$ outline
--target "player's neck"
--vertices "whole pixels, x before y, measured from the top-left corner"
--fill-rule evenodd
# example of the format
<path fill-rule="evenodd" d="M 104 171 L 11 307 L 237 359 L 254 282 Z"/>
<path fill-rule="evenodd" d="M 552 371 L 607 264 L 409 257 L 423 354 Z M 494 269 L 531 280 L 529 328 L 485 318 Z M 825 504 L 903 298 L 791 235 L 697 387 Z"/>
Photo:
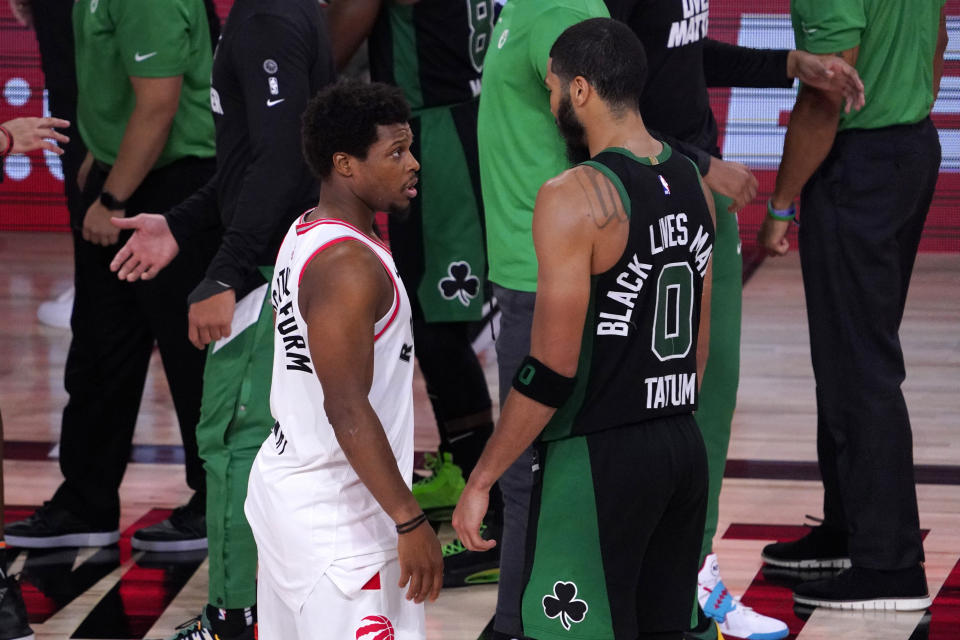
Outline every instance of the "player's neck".
<path fill-rule="evenodd" d="M 591 157 L 610 147 L 625 148 L 638 157 L 655 157 L 663 151 L 663 144 L 652 136 L 646 128 L 639 113 L 624 116 L 620 118 L 610 118 L 597 121 L 599 125 L 587 129 L 587 141 Z"/>
<path fill-rule="evenodd" d="M 362 200 L 350 191 L 337 188 L 325 182 L 321 188 L 321 193 L 317 205 L 314 210 L 305 217 L 305 221 L 308 222 L 319 219 L 332 219 L 341 220 L 354 226 L 371 237 L 375 236 L 373 225 L 376 212 Z"/>

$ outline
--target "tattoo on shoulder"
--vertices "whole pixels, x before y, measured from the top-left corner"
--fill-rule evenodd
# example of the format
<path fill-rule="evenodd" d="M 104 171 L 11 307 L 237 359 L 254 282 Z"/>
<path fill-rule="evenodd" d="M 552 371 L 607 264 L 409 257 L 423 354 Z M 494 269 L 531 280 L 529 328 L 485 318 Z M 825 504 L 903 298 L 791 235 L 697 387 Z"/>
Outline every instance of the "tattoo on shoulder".
<path fill-rule="evenodd" d="M 621 203 L 619 194 L 614 186 L 610 181 L 605 179 L 595 170 L 584 168 L 573 173 L 577 181 L 584 193 L 589 206 L 587 214 L 598 228 L 604 229 L 612 222 L 624 223 L 629 221 Z"/>

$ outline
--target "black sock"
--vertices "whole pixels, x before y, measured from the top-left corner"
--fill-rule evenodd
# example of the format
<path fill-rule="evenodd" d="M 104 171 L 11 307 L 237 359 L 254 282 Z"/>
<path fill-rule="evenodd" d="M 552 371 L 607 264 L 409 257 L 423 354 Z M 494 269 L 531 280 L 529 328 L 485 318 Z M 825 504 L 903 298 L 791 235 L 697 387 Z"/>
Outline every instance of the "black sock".
<path fill-rule="evenodd" d="M 697 610 L 698 618 L 697 625 L 691 630 L 697 633 L 702 633 L 708 630 L 714 624 L 712 619 L 706 616 L 706 615 L 702 608 L 697 604 Z"/>
<path fill-rule="evenodd" d="M 206 608 L 206 616 L 214 633 L 223 640 L 228 640 L 233 637 L 241 635 L 247 627 L 253 626 L 256 622 L 256 606 L 239 609 L 221 609 L 208 604 Z"/>

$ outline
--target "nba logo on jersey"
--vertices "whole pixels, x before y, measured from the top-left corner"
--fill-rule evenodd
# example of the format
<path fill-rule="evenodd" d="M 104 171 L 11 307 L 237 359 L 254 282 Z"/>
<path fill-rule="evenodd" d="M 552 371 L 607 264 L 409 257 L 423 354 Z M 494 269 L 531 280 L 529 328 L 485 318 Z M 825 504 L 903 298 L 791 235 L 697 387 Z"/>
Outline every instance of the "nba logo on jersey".
<path fill-rule="evenodd" d="M 394 640 L 395 636 L 394 629 L 390 621 L 384 616 L 366 616 L 361 621 L 361 625 L 356 632 L 356 640 Z"/>
<path fill-rule="evenodd" d="M 665 195 L 670 195 L 671 191 L 668 183 L 664 177 L 662 176 L 664 175 L 658 175 L 659 179 L 662 185 L 663 189 Z"/>

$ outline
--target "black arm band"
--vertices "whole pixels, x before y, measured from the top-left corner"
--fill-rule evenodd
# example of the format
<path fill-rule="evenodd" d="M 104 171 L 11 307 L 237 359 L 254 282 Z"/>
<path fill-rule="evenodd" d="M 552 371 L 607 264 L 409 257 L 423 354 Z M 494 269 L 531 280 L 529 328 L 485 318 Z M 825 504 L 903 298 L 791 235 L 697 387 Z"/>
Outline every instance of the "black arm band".
<path fill-rule="evenodd" d="M 569 397 L 573 392 L 576 382 L 576 377 L 565 377 L 554 371 L 538 360 L 528 355 L 521 363 L 514 377 L 512 384 L 513 388 L 522 394 L 544 405 L 555 408 L 560 407 Z"/>

